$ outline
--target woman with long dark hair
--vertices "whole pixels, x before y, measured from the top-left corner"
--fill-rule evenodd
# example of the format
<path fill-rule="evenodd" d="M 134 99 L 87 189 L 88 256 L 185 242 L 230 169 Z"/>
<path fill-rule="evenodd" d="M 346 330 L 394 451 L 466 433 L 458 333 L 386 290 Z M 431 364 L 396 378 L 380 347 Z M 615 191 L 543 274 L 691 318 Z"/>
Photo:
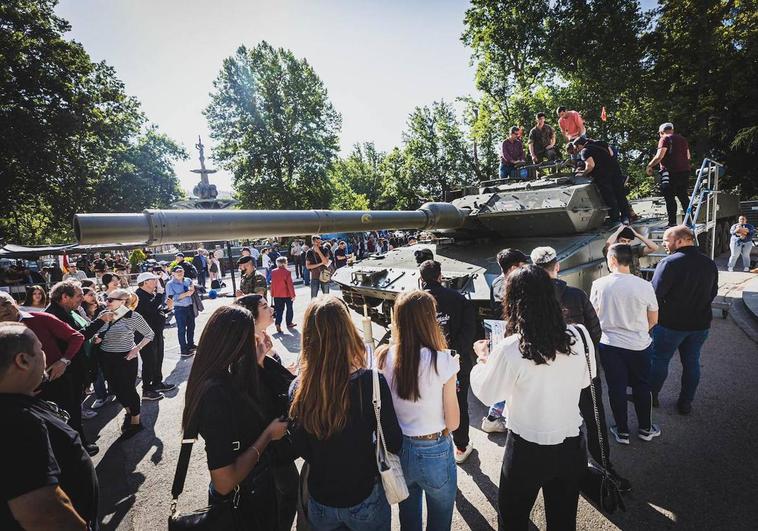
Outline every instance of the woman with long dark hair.
<path fill-rule="evenodd" d="M 379 477 L 373 440 L 377 425 L 372 403 L 373 376 L 370 370 L 366 370 L 366 351 L 362 340 L 350 317 L 346 304 L 340 299 L 327 295 L 311 301 L 305 312 L 299 375 L 293 384 L 290 414 L 293 419 L 293 439 L 298 452 L 310 466 L 308 481 L 309 492 L 308 515 L 311 526 L 316 530 L 348 529 L 353 530 L 389 530 L 391 526 L 391 512 Z M 378 375 L 382 405 L 380 420 L 388 450 L 396 454 L 402 446 L 402 435 L 395 413 L 389 388 L 383 376 Z"/>
<path fill-rule="evenodd" d="M 506 334 L 490 355 L 486 341 L 477 342 L 475 349 L 480 359 L 471 374 L 471 387 L 476 396 L 485 403 L 506 402 L 508 431 L 499 487 L 499 523 L 501 529 L 525 530 L 529 528 L 529 516 L 539 490 L 543 490 L 547 527 L 553 529 L 575 529 L 580 478 L 586 473 L 587 459 L 584 441 L 580 431 L 582 419 L 578 405 L 581 390 L 590 384 L 590 374 L 584 352 L 584 344 L 589 348 L 592 377 L 596 373 L 594 347 L 583 325 L 566 325 L 549 276 L 543 269 L 530 265 L 516 270 L 507 277 L 503 305 Z"/>
<path fill-rule="evenodd" d="M 294 376 L 288 369 L 282 366 L 281 359 L 273 349 L 272 341 L 266 330 L 273 322 L 273 310 L 262 295 L 250 294 L 236 299 L 235 304 L 247 309 L 254 315 L 255 325 L 253 331 L 255 335 L 259 374 L 261 386 L 261 397 L 262 411 L 267 421 L 288 416 L 289 403 L 288 392 Z M 290 437 L 286 437 L 272 445 L 273 463 L 272 469 L 278 502 L 278 529 L 282 531 L 290 531 L 296 512 L 299 474 L 294 463 L 296 456 Z"/>
<path fill-rule="evenodd" d="M 48 303 L 48 297 L 44 288 L 39 285 L 32 285 L 34 286 L 27 287 L 25 299 L 22 306 L 29 308 L 37 308 L 44 309 Z"/>
<path fill-rule="evenodd" d="M 182 422 L 184 433 L 197 431 L 205 441 L 208 466 L 210 473 L 209 500 L 210 504 L 222 502 L 238 488 L 239 506 L 252 530 L 276 529 L 277 506 L 271 467 L 272 460 L 271 451 L 265 451 L 271 442 L 283 438 L 288 424 L 279 420 L 267 421 L 261 403 L 261 387 L 258 368 L 259 362 L 253 335 L 254 319 L 250 311 L 241 306 L 221 306 L 211 315 L 200 339 L 187 384 Z"/>
<path fill-rule="evenodd" d="M 456 392 L 456 376 L 460 368 L 459 358 L 451 354 L 436 318 L 437 310 L 435 300 L 428 292 L 416 290 L 401 295 L 395 301 L 392 328 L 392 346 L 382 347 L 377 351 L 378 364 L 391 389 L 394 406 L 403 435 L 401 459 L 405 479 L 409 489 L 409 497 L 400 504 L 400 523 L 403 530 L 422 530 L 422 500 L 425 493 L 427 508 L 427 530 L 450 530 L 457 487 L 457 474 L 453 445 L 450 433 L 459 427 L 460 413 Z"/>

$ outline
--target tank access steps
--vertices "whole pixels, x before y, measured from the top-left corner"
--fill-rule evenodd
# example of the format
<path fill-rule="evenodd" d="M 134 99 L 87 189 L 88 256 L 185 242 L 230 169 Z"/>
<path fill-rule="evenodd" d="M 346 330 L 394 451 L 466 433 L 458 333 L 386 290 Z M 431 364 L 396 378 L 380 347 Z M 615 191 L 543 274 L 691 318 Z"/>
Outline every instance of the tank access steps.
<path fill-rule="evenodd" d="M 696 245 L 704 244 L 708 246 L 707 253 L 714 260 L 716 239 L 715 232 L 717 228 L 719 184 L 719 177 L 723 175 L 724 165 L 709 159 L 704 159 L 697 173 L 697 179 L 682 223 L 694 230 Z M 659 245 L 659 250 L 647 256 L 655 257 L 656 263 L 667 255 L 662 243 L 665 227 L 658 227 L 650 230 L 650 239 Z M 641 269 L 643 276 L 649 280 L 654 273 L 655 265 Z M 711 233 L 701 242 L 700 236 L 707 233 Z M 701 221 L 696 221 L 701 219 L 701 212 L 704 214 Z"/>

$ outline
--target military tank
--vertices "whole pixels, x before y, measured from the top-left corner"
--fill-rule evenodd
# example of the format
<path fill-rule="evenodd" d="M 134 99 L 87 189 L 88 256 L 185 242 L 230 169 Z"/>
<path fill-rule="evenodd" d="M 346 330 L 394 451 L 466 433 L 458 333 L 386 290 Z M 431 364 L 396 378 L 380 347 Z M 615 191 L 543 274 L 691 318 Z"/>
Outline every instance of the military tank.
<path fill-rule="evenodd" d="M 492 283 L 501 273 L 495 257 L 505 247 L 517 248 L 528 254 L 536 247 L 548 245 L 556 249 L 561 265 L 560 277 L 571 285 L 588 291 L 593 280 L 607 273 L 603 252 L 606 240 L 616 228 L 605 223 L 607 209 L 597 189 L 588 178 L 575 175 L 565 163 L 521 168 L 517 178 L 487 181 L 447 194 L 445 202 L 429 202 L 412 211 L 274 211 L 252 210 L 148 210 L 138 214 L 76 214 L 74 224 L 77 239 L 84 244 L 124 243 L 149 245 L 342 232 L 364 232 L 383 229 L 424 231 L 429 237 L 414 245 L 397 248 L 339 269 L 332 278 L 340 286 L 343 297 L 351 308 L 383 326 L 388 326 L 394 300 L 399 294 L 420 286 L 416 257 L 418 250 L 431 255 L 442 264 L 443 283 L 470 298 L 481 318 L 494 318 L 490 303 Z M 659 240 L 666 222 L 663 198 L 650 198 L 633 204 L 640 219 L 635 222 L 635 229 Z M 730 220 L 737 215 L 737 198 L 719 193 L 718 224 L 713 233 L 719 237 L 719 250 L 723 250 Z M 641 259 L 641 268 L 649 272 L 665 253 L 662 249 Z"/>

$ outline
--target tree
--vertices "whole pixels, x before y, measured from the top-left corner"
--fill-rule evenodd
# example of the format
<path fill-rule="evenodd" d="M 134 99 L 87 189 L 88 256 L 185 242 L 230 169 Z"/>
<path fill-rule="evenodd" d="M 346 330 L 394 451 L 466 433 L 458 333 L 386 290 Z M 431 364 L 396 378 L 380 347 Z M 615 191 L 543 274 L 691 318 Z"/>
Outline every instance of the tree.
<path fill-rule="evenodd" d="M 464 23 L 466 27 L 462 36 L 462 42 L 472 48 L 472 60 L 477 63 L 476 83 L 477 88 L 494 98 L 495 104 L 501 106 L 501 112 L 508 114 L 507 99 L 515 87 L 527 89 L 550 74 L 545 68 L 543 58 L 549 42 L 546 31 L 546 21 L 551 3 L 547 0 L 510 0 L 508 3 L 496 0 L 472 0 L 471 7 L 465 12 Z"/>
<path fill-rule="evenodd" d="M 406 130 L 403 134 L 405 166 L 408 176 L 408 183 L 410 190 L 415 190 L 418 197 L 426 199 L 441 199 L 445 192 L 464 185 L 473 180 L 475 175 L 471 152 L 461 125 L 452 106 L 443 101 L 433 103 L 431 107 L 417 107 L 409 117 Z"/>
<path fill-rule="evenodd" d="M 386 154 L 377 150 L 373 142 L 365 142 L 361 144 L 355 144 L 352 151 L 346 158 L 337 160 L 332 167 L 330 172 L 335 186 L 339 186 L 340 190 L 335 189 L 333 197 L 333 204 L 344 204 L 346 199 L 340 196 L 340 191 L 350 190 L 364 199 L 360 204 L 366 204 L 364 208 L 375 209 L 383 191 L 383 181 L 381 173 L 381 165 Z"/>
<path fill-rule="evenodd" d="M 66 241 L 72 237 L 71 219 L 74 213 L 88 210 L 109 211 L 116 205 L 103 201 L 104 182 L 110 178 L 119 193 L 126 198 L 146 190 L 131 188 L 129 179 L 118 179 L 118 161 L 129 158 L 146 121 L 137 100 L 128 96 L 113 69 L 104 63 L 93 63 L 81 45 L 65 39 L 63 34 L 70 29 L 69 24 L 53 12 L 58 0 L 10 0 L 0 4 L 0 124 L 0 194 L 3 198 L 0 232 L 9 240 L 19 243 L 45 243 Z M 160 189 L 178 189 L 173 170 L 164 168 L 163 174 L 154 174 L 151 185 L 158 184 Z M 153 164 L 149 157 L 132 158 L 133 171 L 146 176 Z M 167 142 L 155 144 L 150 156 L 174 156 Z M 129 204 L 136 210 L 156 205 L 155 197 Z"/>
<path fill-rule="evenodd" d="M 322 208 L 328 205 L 331 194 L 328 170 L 337 155 L 341 118 L 329 101 L 326 87 L 305 59 L 297 59 L 288 49 L 275 49 L 264 41 L 251 50 L 241 45 L 234 55 L 224 60 L 211 95 L 211 101 L 205 111 L 212 137 L 216 142 L 214 157 L 225 168 L 232 172 L 238 198 L 243 208 Z"/>

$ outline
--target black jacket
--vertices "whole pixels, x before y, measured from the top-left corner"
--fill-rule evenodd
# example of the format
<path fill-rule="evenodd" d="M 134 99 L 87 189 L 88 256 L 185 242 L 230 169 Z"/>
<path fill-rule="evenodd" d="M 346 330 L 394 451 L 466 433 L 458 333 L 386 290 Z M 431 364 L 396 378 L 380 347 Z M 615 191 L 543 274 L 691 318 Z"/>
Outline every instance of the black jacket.
<path fill-rule="evenodd" d="M 164 300 L 162 295 L 155 294 L 151 294 L 139 287 L 136 291 L 138 299 L 138 304 L 136 310 L 146 321 L 152 330 L 157 334 L 162 333 L 165 326 L 165 314 L 163 313 L 164 305 Z"/>
<path fill-rule="evenodd" d="M 588 329 L 591 339 L 596 345 L 599 344 L 602 332 L 597 314 L 586 293 L 580 289 L 568 286 L 565 281 L 558 279 L 553 279 L 556 296 L 563 310 L 563 314 L 567 324 L 582 324 Z"/>
<path fill-rule="evenodd" d="M 192 279 L 196 279 L 198 275 L 197 269 L 195 268 L 193 264 L 185 259 L 178 263 L 177 265 L 181 266 L 184 270 L 184 274 L 186 278 Z"/>
<path fill-rule="evenodd" d="M 203 261 L 200 255 L 196 255 L 192 258 L 191 262 L 192 264 L 195 268 L 198 273 L 203 272 L 207 273 L 207 269 L 208 268 L 203 265 Z"/>
<path fill-rule="evenodd" d="M 456 290 L 443 287 L 440 283 L 433 282 L 425 284 L 425 290 L 433 296 L 437 303 L 437 320 L 442 328 L 450 348 L 458 351 L 462 363 L 473 363 L 474 356 L 473 345 L 476 329 L 475 313 L 472 303 Z"/>
<path fill-rule="evenodd" d="M 104 321 L 100 319 L 96 319 L 86 327 L 81 327 L 76 320 L 72 317 L 71 313 L 67 311 L 55 301 L 51 301 L 47 308 L 44 311 L 56 317 L 83 335 L 85 339 L 85 341 L 91 339 L 104 324 Z"/>

